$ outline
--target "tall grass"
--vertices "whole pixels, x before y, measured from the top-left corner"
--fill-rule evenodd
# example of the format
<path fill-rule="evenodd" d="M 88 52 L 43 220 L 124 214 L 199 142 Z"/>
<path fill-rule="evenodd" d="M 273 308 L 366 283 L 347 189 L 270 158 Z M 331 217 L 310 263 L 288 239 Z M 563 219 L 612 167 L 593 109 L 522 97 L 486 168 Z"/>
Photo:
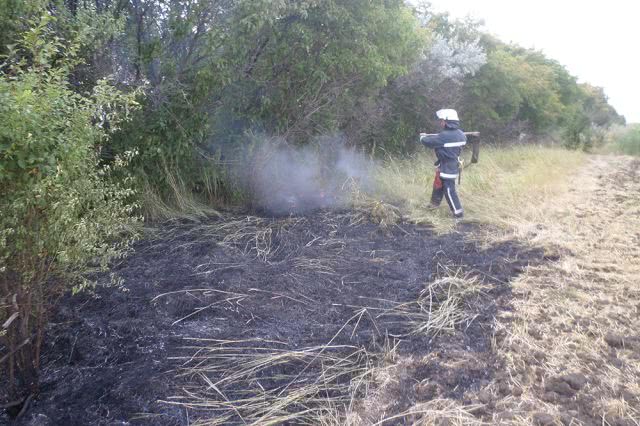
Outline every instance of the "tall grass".
<path fill-rule="evenodd" d="M 483 147 L 479 163 L 465 166 L 462 175 L 462 183 L 458 187 L 466 218 L 493 224 L 510 224 L 521 220 L 533 221 L 546 213 L 540 208 L 541 202 L 552 195 L 573 185 L 580 185 L 573 177 L 573 172 L 584 162 L 586 155 L 581 152 L 539 145 L 523 145 L 506 148 Z M 429 153 L 423 153 L 404 160 L 389 159 L 379 171 L 377 177 L 379 184 L 379 196 L 391 202 L 403 204 L 410 218 L 417 222 L 425 222 L 446 228 L 451 226 L 451 215 L 445 201 L 438 211 L 431 211 L 426 208 L 430 198 L 434 176 L 433 155 Z"/>
<path fill-rule="evenodd" d="M 573 177 L 573 173 L 584 161 L 587 155 L 581 152 L 539 145 L 520 145 L 507 148 L 483 147 L 479 164 L 466 165 L 462 174 L 462 182 L 458 188 L 467 219 L 494 224 L 509 224 L 538 221 L 546 214 L 540 207 L 542 201 L 573 185 L 580 185 Z M 371 201 L 371 197 L 401 207 L 402 213 L 416 223 L 430 223 L 443 230 L 449 229 L 453 223 L 447 205 L 443 202 L 441 208 L 435 211 L 426 209 L 430 197 L 435 169 L 433 165 L 435 158 L 431 152 L 426 151 L 406 159 L 388 158 L 381 166 L 374 169 L 375 182 L 373 194 L 366 194 L 364 198 Z M 151 183 L 141 182 L 145 218 L 160 220 L 178 217 L 197 219 L 217 214 L 212 206 L 221 204 L 192 191 L 189 185 L 180 178 L 179 174 L 166 170 L 165 179 L 169 188 L 161 194 Z M 220 188 L 205 188 L 207 194 L 220 194 Z M 215 182 L 218 186 L 222 185 L 220 176 L 216 176 Z M 360 204 L 355 196 L 355 205 Z"/>
<path fill-rule="evenodd" d="M 138 178 L 142 198 L 143 214 L 146 220 L 165 220 L 179 217 L 196 220 L 219 215 L 214 206 L 221 204 L 224 198 L 223 178 L 220 173 L 216 173 L 216 169 L 212 166 L 208 167 L 204 166 L 199 169 L 200 178 L 199 185 L 194 187 L 193 183 L 182 178 L 178 170 L 171 169 L 165 165 L 163 175 L 164 185 L 153 184 L 148 176 L 141 173 Z"/>

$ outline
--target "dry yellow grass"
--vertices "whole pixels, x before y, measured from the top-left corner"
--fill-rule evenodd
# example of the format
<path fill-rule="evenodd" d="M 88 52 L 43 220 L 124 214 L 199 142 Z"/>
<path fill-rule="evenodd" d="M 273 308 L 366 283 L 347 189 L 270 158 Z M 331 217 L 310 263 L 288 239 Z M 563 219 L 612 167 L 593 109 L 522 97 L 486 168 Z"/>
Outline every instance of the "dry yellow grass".
<path fill-rule="evenodd" d="M 212 207 L 211 203 L 204 203 L 204 197 L 196 195 L 178 174 L 173 172 L 166 167 L 164 172 L 168 190 L 162 195 L 154 185 L 141 178 L 141 189 L 140 193 L 143 209 L 143 215 L 146 220 L 155 221 L 171 220 L 177 218 L 187 219 L 195 221 L 199 221 L 208 217 L 218 216 L 221 214 Z M 220 191 L 216 188 L 210 188 L 211 183 L 215 178 L 210 179 L 204 179 L 206 187 L 204 192 L 210 195 Z"/>
<path fill-rule="evenodd" d="M 531 145 L 506 148 L 484 147 L 479 163 L 465 166 L 462 176 L 462 183 L 458 187 L 467 220 L 479 221 L 492 224 L 508 226 L 525 221 L 536 222 L 547 214 L 540 206 L 545 200 L 565 191 L 572 184 L 567 176 L 583 164 L 586 157 L 583 153 L 556 148 Z M 395 203 L 403 204 L 409 217 L 416 222 L 432 223 L 439 229 L 445 231 L 450 230 L 453 224 L 450 212 L 445 202 L 437 211 L 428 211 L 426 206 L 430 198 L 434 174 L 433 157 L 429 152 L 404 160 L 388 160 L 377 176 L 380 197 Z"/>
<path fill-rule="evenodd" d="M 533 243 L 556 247 L 565 253 L 558 262 L 529 270 L 513 283 L 515 298 L 513 314 L 496 320 L 497 336 L 494 350 L 505 359 L 511 383 L 521 388 L 522 396 L 501 401 L 498 408 L 517 414 L 517 420 L 502 422 L 512 424 L 533 423 L 535 412 L 544 412 L 559 423 L 576 419 L 573 424 L 586 424 L 586 419 L 600 419 L 599 424 L 640 424 L 640 365 L 638 361 L 640 321 L 639 317 L 640 283 L 640 177 L 638 173 L 640 162 L 629 157 L 591 157 L 587 165 L 573 179 L 572 188 L 542 204 L 548 216 L 536 223 L 525 221 L 513 226 L 516 233 Z M 557 386 L 558 380 L 565 380 L 568 374 L 575 374 L 583 384 L 573 391 Z"/>

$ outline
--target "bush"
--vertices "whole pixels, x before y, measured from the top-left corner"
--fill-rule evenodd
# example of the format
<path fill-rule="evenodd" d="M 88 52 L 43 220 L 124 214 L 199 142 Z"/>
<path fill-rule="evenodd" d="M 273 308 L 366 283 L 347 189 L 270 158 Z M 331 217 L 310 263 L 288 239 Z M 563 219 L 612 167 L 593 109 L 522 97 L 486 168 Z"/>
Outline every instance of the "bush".
<path fill-rule="evenodd" d="M 89 274 L 98 269 L 105 270 L 111 260 L 123 256 L 134 236 L 133 227 L 136 221 L 131 178 L 115 178 L 114 172 L 123 167 L 133 154 L 127 153 L 109 164 L 99 164 L 99 150 L 111 131 L 115 129 L 135 104 L 132 95 L 124 95 L 105 81 L 100 81 L 91 93 L 82 95 L 72 91 L 68 83 L 70 73 L 77 63 L 78 42 L 60 40 L 50 33 L 51 17 L 47 15 L 33 23 L 32 29 L 26 32 L 20 44 L 14 47 L 2 69 L 8 71 L 0 77 L 0 325 L 0 365 L 6 375 L 7 391 L 13 400 L 37 390 L 40 349 L 49 313 L 62 294 L 69 290 L 80 290 L 90 285 Z"/>
<path fill-rule="evenodd" d="M 615 150 L 624 154 L 640 156 L 640 125 L 636 124 L 628 126 L 622 131 L 614 137 L 614 144 Z"/>

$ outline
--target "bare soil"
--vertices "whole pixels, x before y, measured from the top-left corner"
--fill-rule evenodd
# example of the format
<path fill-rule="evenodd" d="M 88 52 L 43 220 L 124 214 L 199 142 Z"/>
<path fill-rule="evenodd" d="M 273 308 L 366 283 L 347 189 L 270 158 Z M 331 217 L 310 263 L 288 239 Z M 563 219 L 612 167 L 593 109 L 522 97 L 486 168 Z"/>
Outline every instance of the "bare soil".
<path fill-rule="evenodd" d="M 512 311 L 498 314 L 496 326 L 496 354 L 505 361 L 504 377 L 488 386 L 493 423 L 509 424 L 590 425 L 640 425 L 640 160 L 632 157 L 591 156 L 585 168 L 571 178 L 574 184 L 561 199 L 553 198 L 544 208 L 551 220 L 533 225 L 524 237 L 537 245 L 555 244 L 564 248 L 563 256 L 557 261 L 530 268 L 513 281 Z M 499 389 L 507 387 L 517 391 L 500 394 Z"/>
<path fill-rule="evenodd" d="M 135 248 L 135 252 L 112 270 L 124 278 L 127 292 L 98 287 L 95 297 L 87 294 L 65 298 L 50 327 L 42 362 L 42 389 L 16 425 L 83 425 L 140 424 L 185 425 L 197 418 L 216 417 L 209 411 L 166 403 L 200 379 L 187 375 L 176 377 L 185 356 L 192 355 L 203 339 L 262 343 L 263 347 L 296 349 L 329 344 L 333 347 L 366 348 L 371 354 L 381 353 L 384 341 L 393 340 L 400 355 L 428 361 L 404 365 L 404 378 L 393 393 L 398 400 L 381 414 L 394 416 L 417 402 L 440 398 L 463 400 L 466 390 L 479 390 L 492 381 L 502 362 L 490 350 L 494 316 L 509 307 L 511 280 L 529 266 L 547 262 L 543 250 L 508 241 L 486 248 L 472 240 L 479 224 L 459 224 L 455 232 L 440 236 L 428 228 L 402 222 L 384 229 L 362 213 L 319 211 L 304 217 L 260 218 L 229 213 L 203 222 L 169 222 L 157 225 Z M 392 316 L 360 315 L 356 324 L 353 316 L 363 309 L 375 313 L 401 303 L 415 301 L 427 283 L 451 274 L 475 278 L 489 287 L 465 300 L 464 309 L 469 320 L 451 332 L 437 335 L 412 334 L 405 323 Z M 260 386 L 282 388 L 277 378 L 265 377 Z M 238 345 L 249 354 L 255 344 Z M 228 423 L 242 423 L 240 416 L 231 417 Z M 449 365 L 451 357 L 467 362 Z M 0 420 L 9 421 L 7 413 Z"/>

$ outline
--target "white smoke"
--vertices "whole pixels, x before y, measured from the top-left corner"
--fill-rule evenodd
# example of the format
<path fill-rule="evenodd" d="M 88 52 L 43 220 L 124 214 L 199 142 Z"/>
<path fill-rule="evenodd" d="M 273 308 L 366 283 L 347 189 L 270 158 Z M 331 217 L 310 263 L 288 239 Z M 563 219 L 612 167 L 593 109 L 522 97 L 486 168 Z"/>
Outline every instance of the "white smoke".
<path fill-rule="evenodd" d="M 349 202 L 354 186 L 366 191 L 372 189 L 373 175 L 375 163 L 360 152 L 345 146 L 344 141 L 341 137 L 325 137 L 317 138 L 309 145 L 302 147 L 293 147 L 281 139 L 269 139 L 261 141 L 260 146 L 254 153 L 252 162 L 248 169 L 249 175 L 248 182 L 254 207 L 267 214 L 275 215 L 302 214 L 319 209 L 345 207 Z"/>

